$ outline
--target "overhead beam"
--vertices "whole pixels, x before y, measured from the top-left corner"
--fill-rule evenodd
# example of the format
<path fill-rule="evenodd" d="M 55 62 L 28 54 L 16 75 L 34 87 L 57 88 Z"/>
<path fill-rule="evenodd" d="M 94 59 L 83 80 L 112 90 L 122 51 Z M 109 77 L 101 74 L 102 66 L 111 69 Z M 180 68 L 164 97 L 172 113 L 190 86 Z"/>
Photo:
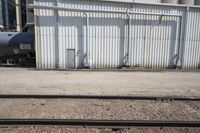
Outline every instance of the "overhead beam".
<path fill-rule="evenodd" d="M 53 10 L 66 11 L 84 12 L 97 12 L 112 13 L 116 13 L 133 14 L 148 15 L 163 16 L 167 16 L 182 17 L 182 15 L 178 14 L 174 14 L 158 13 L 142 12 L 136 12 L 127 10 L 129 9 L 125 10 L 112 10 L 96 9 L 91 9 L 75 8 L 64 7 L 56 6 L 46 6 L 34 4 L 30 4 L 29 3 L 28 8 L 39 9 Z"/>

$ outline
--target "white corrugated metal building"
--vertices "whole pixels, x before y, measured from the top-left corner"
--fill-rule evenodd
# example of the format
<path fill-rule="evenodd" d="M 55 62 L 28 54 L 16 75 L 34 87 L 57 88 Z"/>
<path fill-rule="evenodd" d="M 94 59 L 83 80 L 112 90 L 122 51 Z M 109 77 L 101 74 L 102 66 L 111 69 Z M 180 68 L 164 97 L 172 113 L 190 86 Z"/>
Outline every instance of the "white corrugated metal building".
<path fill-rule="evenodd" d="M 160 69 L 181 67 L 183 69 L 200 69 L 200 7 L 198 6 L 187 5 L 159 4 L 159 0 L 151 0 L 156 3 L 141 3 L 112 1 L 84 0 L 35 0 L 33 5 L 29 7 L 34 8 L 35 18 L 36 49 L 37 61 L 37 69 L 72 69 L 88 67 L 92 69 L 114 69 L 124 67 L 137 68 Z"/>

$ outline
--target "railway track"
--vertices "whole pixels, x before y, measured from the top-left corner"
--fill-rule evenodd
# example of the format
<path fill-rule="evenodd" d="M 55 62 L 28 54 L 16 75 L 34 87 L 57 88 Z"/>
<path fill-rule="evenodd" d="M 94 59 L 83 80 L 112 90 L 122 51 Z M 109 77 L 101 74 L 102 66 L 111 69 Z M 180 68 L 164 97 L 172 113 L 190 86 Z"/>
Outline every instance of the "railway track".
<path fill-rule="evenodd" d="M 0 119 L 0 125 L 3 126 L 8 125 L 6 126 L 15 125 L 29 125 L 33 126 L 38 125 L 62 125 L 75 126 L 94 127 L 111 127 L 109 128 L 120 127 L 122 128 L 127 127 L 179 127 L 196 128 L 200 128 L 200 121 L 159 121 L 141 120 L 87 120 L 61 119 Z"/>
<path fill-rule="evenodd" d="M 30 95 L 12 94 L 1 94 L 0 97 L 0 99 L 103 99 L 108 100 L 106 99 L 115 100 L 148 100 L 159 100 L 164 101 L 162 100 L 177 101 L 200 101 L 200 97 L 187 97 L 169 96 L 161 96 L 163 97 L 157 96 L 110 96 L 92 95 Z"/>
<path fill-rule="evenodd" d="M 175 127 L 196 128 L 200 128 L 200 121 L 166 121 L 138 120 L 88 120 L 78 119 L 80 120 L 74 119 L 0 119 L 0 126 L 6 126 L 4 125 L 10 126 L 15 125 L 20 126 L 27 125 L 31 126 L 38 125 L 62 125 L 73 126 L 94 127 L 104 127 L 113 128 L 140 127 Z M 163 96 L 164 97 L 156 96 L 157 97 L 151 96 L 109 96 L 89 95 L 34 95 L 8 94 L 0 94 L 0 99 L 85 99 L 116 100 L 151 100 L 166 101 L 164 100 L 173 101 L 200 101 L 200 97 L 185 97 L 169 96 L 171 97 Z"/>

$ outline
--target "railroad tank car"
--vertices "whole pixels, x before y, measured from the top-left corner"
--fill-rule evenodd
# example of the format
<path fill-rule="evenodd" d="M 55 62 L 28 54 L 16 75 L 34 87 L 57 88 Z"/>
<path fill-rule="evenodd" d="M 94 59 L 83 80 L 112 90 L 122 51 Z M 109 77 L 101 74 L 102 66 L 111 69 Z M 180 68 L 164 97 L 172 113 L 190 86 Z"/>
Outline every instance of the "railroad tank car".
<path fill-rule="evenodd" d="M 11 62 L 14 64 L 18 63 L 22 64 L 26 64 L 26 63 L 35 65 L 35 45 L 34 45 L 35 40 L 34 33 L 22 32 L 0 32 L 0 64 L 8 63 Z"/>

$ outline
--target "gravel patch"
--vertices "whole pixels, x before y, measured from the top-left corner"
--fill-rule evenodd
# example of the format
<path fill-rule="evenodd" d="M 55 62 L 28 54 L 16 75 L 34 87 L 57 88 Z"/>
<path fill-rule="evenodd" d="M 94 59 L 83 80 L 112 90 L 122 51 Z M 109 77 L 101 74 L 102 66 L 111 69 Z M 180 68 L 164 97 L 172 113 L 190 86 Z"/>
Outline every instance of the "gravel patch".
<path fill-rule="evenodd" d="M 200 131 L 200 129 L 198 128 L 162 128 L 139 128 L 123 129 L 115 130 L 117 129 L 112 129 L 94 128 L 86 128 L 78 127 L 54 126 L 47 127 L 41 126 L 35 126 L 29 127 L 25 126 L 27 127 L 6 127 L 0 128 L 0 132 L 7 133 L 44 133 L 199 133 Z"/>
<path fill-rule="evenodd" d="M 122 100 L 100 100 L 74 99 L 20 99 L 1 99 L 0 104 L 0 118 L 44 118 L 77 119 L 97 119 L 120 120 L 179 120 L 196 121 L 200 121 L 200 102 L 191 102 L 183 101 L 185 102 L 175 101 L 172 102 L 168 101 L 144 101 Z"/>

